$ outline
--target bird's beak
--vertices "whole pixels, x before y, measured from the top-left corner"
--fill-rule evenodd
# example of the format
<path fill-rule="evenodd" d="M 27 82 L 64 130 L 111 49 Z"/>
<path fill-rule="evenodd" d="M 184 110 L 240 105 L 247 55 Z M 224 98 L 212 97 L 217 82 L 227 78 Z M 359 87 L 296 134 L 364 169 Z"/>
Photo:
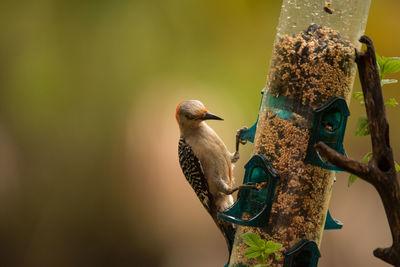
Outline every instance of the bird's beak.
<path fill-rule="evenodd" d="M 223 119 L 211 113 L 207 112 L 206 112 L 202 119 L 205 120 L 223 120 Z"/>

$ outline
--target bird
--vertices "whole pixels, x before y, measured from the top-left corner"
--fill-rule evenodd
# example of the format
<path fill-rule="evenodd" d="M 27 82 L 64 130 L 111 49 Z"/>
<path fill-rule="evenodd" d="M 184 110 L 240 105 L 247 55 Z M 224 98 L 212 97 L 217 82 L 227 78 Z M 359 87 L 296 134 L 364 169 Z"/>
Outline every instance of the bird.
<path fill-rule="evenodd" d="M 233 186 L 233 175 L 232 175 L 234 164 L 239 160 L 238 142 L 242 143 L 240 139 L 240 133 L 247 128 L 245 127 L 238 131 L 236 137 L 236 151 L 233 153 L 229 152 L 225 144 L 217 134 L 205 121 L 210 120 L 223 120 L 223 119 L 209 112 L 205 107 L 203 103 L 197 100 L 184 100 L 177 106 L 175 115 L 180 131 L 180 135 L 178 149 L 179 162 L 184 175 L 204 207 L 211 216 L 217 226 L 224 236 L 229 250 L 231 252 L 234 237 L 235 229 L 234 225 L 218 218 L 218 213 L 227 209 L 233 205 L 234 201 L 232 194 L 236 191 L 246 188 L 255 188 L 255 186 L 250 184 L 245 184 L 235 188 Z"/>

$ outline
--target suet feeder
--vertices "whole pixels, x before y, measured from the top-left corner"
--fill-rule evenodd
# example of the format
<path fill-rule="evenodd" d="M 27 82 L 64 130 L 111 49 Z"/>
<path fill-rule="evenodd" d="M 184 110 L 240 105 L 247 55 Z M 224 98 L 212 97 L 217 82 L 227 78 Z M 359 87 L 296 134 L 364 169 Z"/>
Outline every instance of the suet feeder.
<path fill-rule="evenodd" d="M 270 266 L 274 267 L 317 266 L 323 229 L 341 229 L 341 223 L 332 219 L 328 211 L 328 207 L 337 168 L 325 162 L 315 150 L 314 145 L 320 140 L 344 156 L 343 139 L 349 110 L 346 106 L 349 102 L 356 71 L 355 60 L 355 50 L 360 48 L 358 40 L 364 33 L 370 4 L 370 0 L 334 0 L 329 2 L 305 0 L 283 0 L 280 18 L 266 86 L 264 89 L 256 126 L 241 134 L 242 139 L 254 142 L 254 156 L 246 166 L 244 183 L 265 184 L 262 190 L 250 189 L 244 190 L 232 208 L 220 214 L 220 218 L 236 224 L 237 228 L 229 266 L 253 266 L 256 260 L 245 258 L 245 252 L 248 247 L 241 239 L 241 235 L 249 231 L 259 234 L 261 238 L 282 244 L 281 257 L 271 259 Z"/>

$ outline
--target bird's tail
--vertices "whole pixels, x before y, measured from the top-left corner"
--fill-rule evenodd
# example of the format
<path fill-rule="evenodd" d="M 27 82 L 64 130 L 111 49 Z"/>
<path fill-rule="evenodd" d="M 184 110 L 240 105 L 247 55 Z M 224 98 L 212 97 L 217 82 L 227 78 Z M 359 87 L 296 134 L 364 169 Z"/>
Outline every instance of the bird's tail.
<path fill-rule="evenodd" d="M 232 250 L 235 234 L 236 229 L 235 229 L 233 224 L 225 221 L 219 218 L 218 217 L 218 213 L 216 212 L 213 214 L 212 215 L 213 219 L 219 229 L 223 235 L 226 241 L 229 252 L 229 256 L 230 255 Z"/>

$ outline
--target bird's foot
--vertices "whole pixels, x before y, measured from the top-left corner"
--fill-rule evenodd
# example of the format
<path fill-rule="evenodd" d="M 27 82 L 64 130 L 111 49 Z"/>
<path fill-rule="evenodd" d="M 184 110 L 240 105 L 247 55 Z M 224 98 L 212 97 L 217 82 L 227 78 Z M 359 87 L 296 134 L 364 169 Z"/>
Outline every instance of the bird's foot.
<path fill-rule="evenodd" d="M 228 195 L 230 195 L 237 191 L 239 191 L 239 193 L 244 189 L 254 189 L 258 190 L 257 184 L 249 182 L 249 183 L 244 184 L 234 188 L 230 189 L 225 189 L 223 192 Z"/>
<path fill-rule="evenodd" d="M 258 191 L 258 187 L 256 183 L 248 182 L 248 183 L 241 185 L 238 187 L 238 190 L 249 189 L 257 189 Z"/>
<path fill-rule="evenodd" d="M 242 127 L 241 129 L 237 130 L 236 139 L 236 150 L 235 154 L 237 153 L 238 155 L 239 148 L 239 144 L 243 144 L 243 145 L 247 143 L 247 140 L 241 139 L 241 135 L 243 132 L 248 130 L 248 128 L 246 127 Z"/>
<path fill-rule="evenodd" d="M 254 189 L 259 190 L 259 189 L 256 183 L 249 182 L 247 183 L 242 185 L 236 188 L 237 191 L 238 189 L 238 196 L 237 196 L 239 199 L 242 192 L 243 189 Z"/>
<path fill-rule="evenodd" d="M 240 156 L 239 152 L 237 150 L 233 155 L 231 159 L 231 163 L 235 163 L 239 160 Z"/>

